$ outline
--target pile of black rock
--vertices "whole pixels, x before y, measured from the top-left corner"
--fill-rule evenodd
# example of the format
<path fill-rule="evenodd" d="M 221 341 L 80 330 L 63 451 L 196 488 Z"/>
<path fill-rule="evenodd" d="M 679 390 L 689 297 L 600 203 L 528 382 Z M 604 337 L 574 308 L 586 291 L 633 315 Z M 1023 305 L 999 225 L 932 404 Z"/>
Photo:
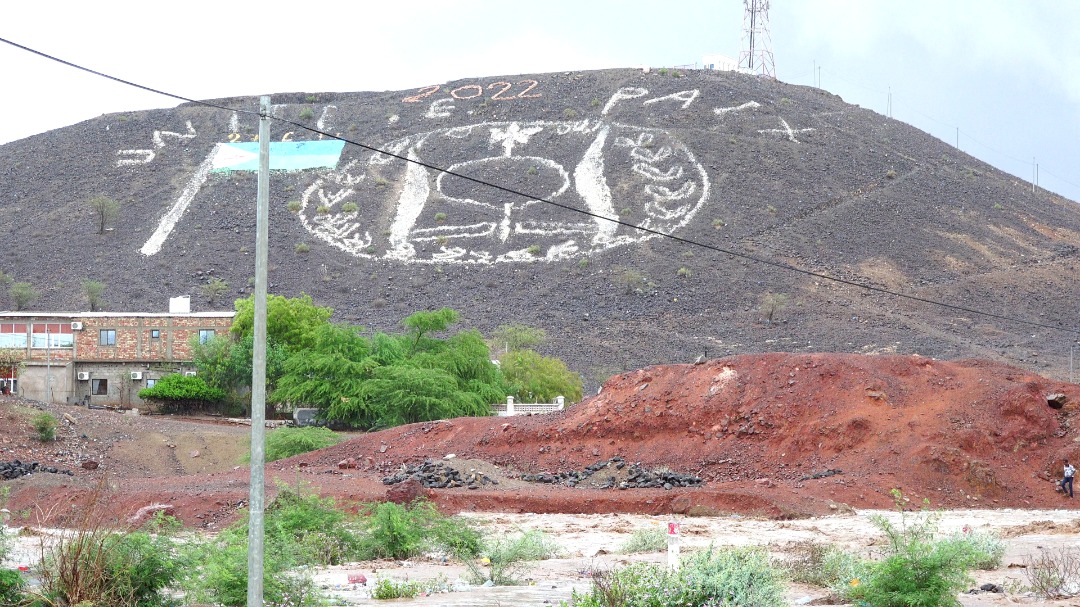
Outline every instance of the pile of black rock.
<path fill-rule="evenodd" d="M 842 470 L 838 469 L 827 469 L 822 472 L 814 473 L 800 477 L 799 481 L 803 481 L 823 478 L 827 478 L 833 476 L 843 474 Z"/>
<path fill-rule="evenodd" d="M 651 471 L 644 468 L 639 463 L 629 464 L 621 457 L 617 456 L 607 460 L 603 460 L 587 466 L 584 470 L 554 473 L 525 474 L 520 477 L 523 481 L 551 484 L 558 484 L 575 488 L 591 478 L 590 487 L 602 489 L 616 488 L 622 490 L 636 488 L 661 488 L 668 490 L 678 487 L 692 487 L 700 485 L 703 481 L 700 477 L 680 474 L 668 471 Z M 621 472 L 628 467 L 627 472 Z"/>
<path fill-rule="evenodd" d="M 13 480 L 20 477 L 36 473 L 43 473 L 64 474 L 69 476 L 73 476 L 73 472 L 69 470 L 61 469 L 51 466 L 46 466 L 42 465 L 38 462 L 25 463 L 18 460 L 14 460 L 6 462 L 0 462 L 0 478 L 7 480 Z"/>
<path fill-rule="evenodd" d="M 393 485 L 412 479 L 419 481 L 424 488 L 454 488 L 465 487 L 469 489 L 478 489 L 483 486 L 490 485 L 499 485 L 498 480 L 491 478 L 485 474 L 473 471 L 463 473 L 456 469 L 442 462 L 434 462 L 427 460 L 421 464 L 413 466 L 406 466 L 396 474 L 382 478 L 383 485 Z"/>

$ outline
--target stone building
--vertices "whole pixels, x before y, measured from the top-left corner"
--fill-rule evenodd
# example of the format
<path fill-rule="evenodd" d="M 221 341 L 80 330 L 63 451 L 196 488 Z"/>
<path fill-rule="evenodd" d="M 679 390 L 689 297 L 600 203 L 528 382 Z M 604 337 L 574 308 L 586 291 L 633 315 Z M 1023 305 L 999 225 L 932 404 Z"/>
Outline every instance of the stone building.
<path fill-rule="evenodd" d="M 229 332 L 235 312 L 191 312 L 186 298 L 174 298 L 168 313 L 54 312 L 0 312 L 0 349 L 14 349 L 24 352 L 22 369 L 0 369 L 0 381 L 12 392 L 31 399 L 76 404 L 136 407 L 142 404 L 137 391 L 153 386 L 157 379 L 171 373 L 195 373 L 191 343 Z"/>

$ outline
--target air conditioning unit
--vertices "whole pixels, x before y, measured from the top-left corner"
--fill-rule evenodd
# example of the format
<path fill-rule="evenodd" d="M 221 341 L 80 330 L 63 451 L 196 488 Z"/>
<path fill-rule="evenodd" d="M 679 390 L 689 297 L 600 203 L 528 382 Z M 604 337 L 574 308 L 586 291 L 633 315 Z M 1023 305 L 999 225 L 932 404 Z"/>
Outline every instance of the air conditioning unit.
<path fill-rule="evenodd" d="M 77 379 L 80 381 L 86 381 L 90 379 L 90 373 L 88 372 L 78 372 L 77 375 Z"/>
<path fill-rule="evenodd" d="M 133 380 L 141 380 L 143 375 L 143 371 L 131 371 L 130 374 L 130 379 Z"/>
<path fill-rule="evenodd" d="M 198 374 L 197 373 L 196 371 L 188 371 L 184 372 L 184 375 L 188 377 L 194 377 Z"/>
<path fill-rule="evenodd" d="M 71 329 L 74 330 L 82 330 L 83 328 L 83 323 L 78 321 L 75 321 L 71 322 Z"/>

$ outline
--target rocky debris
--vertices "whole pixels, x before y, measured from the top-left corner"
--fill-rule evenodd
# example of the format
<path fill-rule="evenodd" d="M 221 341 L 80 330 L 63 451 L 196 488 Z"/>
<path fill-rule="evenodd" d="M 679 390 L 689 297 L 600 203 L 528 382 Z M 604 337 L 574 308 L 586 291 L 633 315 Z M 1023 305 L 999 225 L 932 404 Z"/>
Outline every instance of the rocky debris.
<path fill-rule="evenodd" d="M 825 478 L 837 475 L 843 474 L 842 470 L 838 469 L 826 469 L 824 472 L 814 473 L 800 477 L 799 482 L 803 481 L 816 479 Z"/>
<path fill-rule="evenodd" d="M 520 477 L 523 481 L 550 484 L 557 484 L 573 487 L 588 483 L 590 487 L 602 489 L 661 488 L 668 490 L 677 487 L 691 487 L 700 485 L 703 481 L 700 477 L 680 474 L 665 470 L 649 471 L 637 463 L 628 465 L 622 457 L 617 456 L 607 460 L 603 460 L 587 466 L 583 470 L 554 473 L 525 474 Z M 607 474 L 599 474 L 603 471 Z"/>
<path fill-rule="evenodd" d="M 99 462 L 92 460 L 83 461 L 80 465 L 83 469 L 88 470 L 96 470 L 99 466 Z"/>
<path fill-rule="evenodd" d="M 456 488 L 465 487 L 469 489 L 478 489 L 483 486 L 498 485 L 498 480 L 492 478 L 485 474 L 473 471 L 463 473 L 449 465 L 441 462 L 437 463 L 426 459 L 422 464 L 414 466 L 404 466 L 398 473 L 381 479 L 384 485 L 393 485 L 413 479 L 419 482 L 422 487 L 434 489 L 441 488 Z"/>
<path fill-rule="evenodd" d="M 1004 593 L 1004 587 L 1000 585 L 991 583 L 986 583 L 977 588 L 973 588 L 966 591 L 966 594 L 993 593 Z"/>
<path fill-rule="evenodd" d="M 404 481 L 393 485 L 387 490 L 385 498 L 387 501 L 403 505 L 411 504 L 421 498 L 430 498 L 434 497 L 434 492 L 430 489 L 425 489 L 419 480 L 415 478 L 409 478 Z"/>
<path fill-rule="evenodd" d="M 64 474 L 69 476 L 73 476 L 73 472 L 69 470 L 57 468 L 53 466 L 42 465 L 38 462 L 24 463 L 17 459 L 7 462 L 0 462 L 0 478 L 7 480 L 12 480 L 24 476 L 36 473 L 41 473 Z"/>

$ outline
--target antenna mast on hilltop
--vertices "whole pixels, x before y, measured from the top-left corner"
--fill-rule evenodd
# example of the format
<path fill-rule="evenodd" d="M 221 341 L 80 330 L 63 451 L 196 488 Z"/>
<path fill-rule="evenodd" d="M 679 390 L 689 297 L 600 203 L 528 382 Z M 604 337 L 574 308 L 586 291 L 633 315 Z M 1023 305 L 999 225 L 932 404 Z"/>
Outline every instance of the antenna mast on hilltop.
<path fill-rule="evenodd" d="M 769 30 L 769 19 L 768 14 L 769 0 L 744 0 L 743 49 L 740 54 L 738 68 L 759 75 L 775 78 L 775 68 L 773 54 L 771 48 L 771 36 Z"/>

